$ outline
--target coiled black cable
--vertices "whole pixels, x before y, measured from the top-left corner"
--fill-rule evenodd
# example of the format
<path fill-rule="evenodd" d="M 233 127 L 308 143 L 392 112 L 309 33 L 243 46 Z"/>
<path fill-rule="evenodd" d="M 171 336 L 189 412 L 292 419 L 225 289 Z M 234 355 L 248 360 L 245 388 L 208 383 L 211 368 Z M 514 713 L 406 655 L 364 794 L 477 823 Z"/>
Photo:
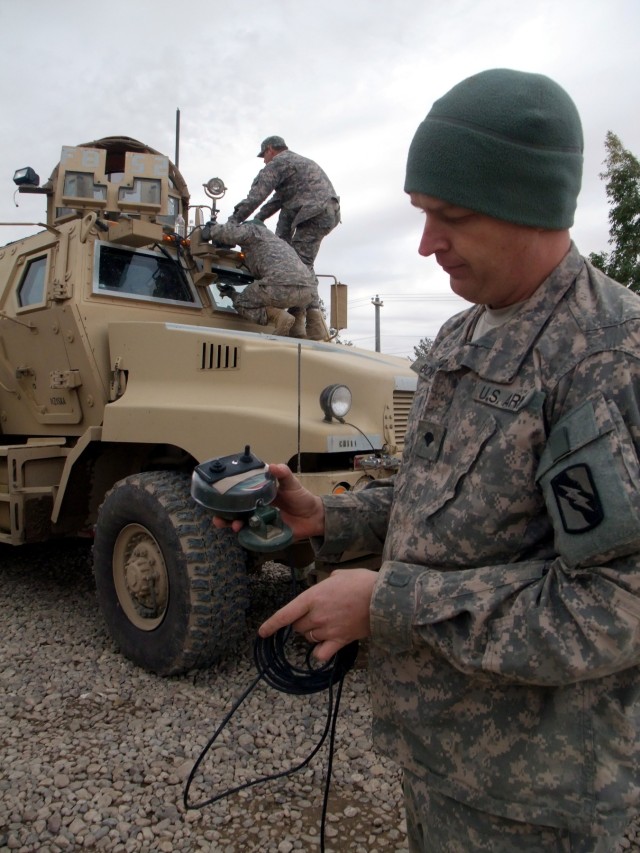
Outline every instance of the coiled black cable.
<path fill-rule="evenodd" d="M 300 667 L 291 662 L 286 653 L 286 645 L 292 633 L 291 628 L 284 628 L 264 639 L 258 636 L 254 644 L 254 660 L 258 671 L 269 685 L 281 692 L 297 695 L 307 695 L 323 691 L 342 681 L 347 672 L 353 667 L 358 653 L 358 645 L 357 641 L 345 646 L 329 661 L 323 664 L 315 663 L 312 658 L 313 646 L 309 646 L 305 659 L 305 667 Z"/>
<path fill-rule="evenodd" d="M 201 809 L 233 794 L 261 783 L 291 775 L 307 766 L 320 749 L 330 732 L 330 742 L 321 818 L 320 849 L 324 853 L 325 847 L 325 826 L 332 768 L 336 727 L 344 676 L 354 665 L 357 657 L 359 644 L 355 641 L 344 647 L 327 663 L 319 665 L 312 660 L 312 645 L 305 654 L 305 667 L 294 664 L 287 654 L 287 645 L 294 632 L 287 626 L 268 638 L 257 637 L 254 643 L 254 660 L 259 674 L 236 701 L 201 752 L 192 769 L 185 786 L 183 800 L 186 809 Z M 324 730 L 317 744 L 302 762 L 287 770 L 257 778 L 223 791 L 202 801 L 194 803 L 189 800 L 189 792 L 197 770 L 224 728 L 261 680 L 281 692 L 294 695 L 307 695 L 328 690 L 327 718 Z M 335 684 L 337 686 L 334 706 L 333 693 Z"/>

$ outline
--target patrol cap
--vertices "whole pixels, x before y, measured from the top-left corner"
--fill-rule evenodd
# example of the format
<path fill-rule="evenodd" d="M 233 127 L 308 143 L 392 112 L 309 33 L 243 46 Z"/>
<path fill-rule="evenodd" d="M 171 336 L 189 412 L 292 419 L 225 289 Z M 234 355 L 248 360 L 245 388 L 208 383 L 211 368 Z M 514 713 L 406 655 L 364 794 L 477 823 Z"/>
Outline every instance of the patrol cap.
<path fill-rule="evenodd" d="M 286 149 L 287 146 L 284 140 L 281 136 L 274 135 L 266 138 L 262 141 L 260 151 L 257 156 L 259 157 L 263 157 L 267 148 L 271 147 L 279 149 Z"/>

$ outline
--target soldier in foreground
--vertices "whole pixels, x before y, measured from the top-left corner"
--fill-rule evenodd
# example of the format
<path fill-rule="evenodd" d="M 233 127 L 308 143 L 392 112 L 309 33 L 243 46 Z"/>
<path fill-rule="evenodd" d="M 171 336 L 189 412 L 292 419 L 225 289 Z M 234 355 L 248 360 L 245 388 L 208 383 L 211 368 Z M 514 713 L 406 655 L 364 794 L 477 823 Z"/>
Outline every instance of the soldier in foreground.
<path fill-rule="evenodd" d="M 581 181 L 583 140 L 579 116 L 568 94 L 546 76 L 499 69 L 468 77 L 436 102 L 414 136 L 408 156 L 405 190 L 425 219 L 419 254 L 433 256 L 450 277 L 451 288 L 475 306 L 447 321 L 426 360 L 416 365 L 419 381 L 399 475 L 356 493 L 318 498 L 305 491 L 284 464 L 270 467 L 281 483 L 277 503 L 297 538 L 314 537 L 319 556 L 335 557 L 347 549 L 381 549 L 382 569 L 338 571 L 292 600 L 259 628 L 263 637 L 290 623 L 316 645 L 315 658 L 326 661 L 351 640 L 368 638 L 375 744 L 403 767 L 410 850 L 431 852 L 614 851 L 630 817 L 640 810 L 640 399 L 640 298 L 597 271 L 581 256 L 569 236 Z"/>
<path fill-rule="evenodd" d="M 240 245 L 245 257 L 245 263 L 255 280 L 239 293 L 230 285 L 217 286 L 220 292 L 229 297 L 239 315 L 261 325 L 274 324 L 276 335 L 289 336 L 296 318 L 286 310 L 291 307 L 304 307 L 318 299 L 317 279 L 300 260 L 291 246 L 276 236 L 260 221 L 241 224 L 209 224 L 203 230 L 203 239 L 231 246 Z"/>

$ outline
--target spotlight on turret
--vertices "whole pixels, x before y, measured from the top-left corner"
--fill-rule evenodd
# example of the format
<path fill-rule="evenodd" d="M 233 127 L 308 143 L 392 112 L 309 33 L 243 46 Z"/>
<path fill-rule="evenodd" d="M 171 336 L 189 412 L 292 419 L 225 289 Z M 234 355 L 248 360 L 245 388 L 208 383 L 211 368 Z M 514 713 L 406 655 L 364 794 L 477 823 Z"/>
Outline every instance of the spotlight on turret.
<path fill-rule="evenodd" d="M 14 183 L 18 186 L 27 186 L 38 187 L 40 179 L 38 174 L 30 167 L 24 167 L 26 168 L 19 169 L 15 171 L 13 178 Z"/>

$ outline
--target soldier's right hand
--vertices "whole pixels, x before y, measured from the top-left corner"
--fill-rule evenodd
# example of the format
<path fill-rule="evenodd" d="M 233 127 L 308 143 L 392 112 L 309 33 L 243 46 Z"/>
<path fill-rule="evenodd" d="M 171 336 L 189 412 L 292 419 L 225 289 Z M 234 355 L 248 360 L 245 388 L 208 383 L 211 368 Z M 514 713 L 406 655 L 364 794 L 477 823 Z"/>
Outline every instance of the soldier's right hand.
<path fill-rule="evenodd" d="M 279 508 L 282 520 L 293 532 L 294 542 L 314 536 L 322 536 L 324 532 L 324 506 L 321 499 L 303 487 L 286 464 L 269 464 L 269 470 L 277 478 L 279 485 L 277 496 L 273 501 L 273 506 Z M 245 523 L 241 520 L 228 521 L 214 515 L 213 524 L 218 528 L 231 527 L 235 532 L 239 531 Z"/>
<path fill-rule="evenodd" d="M 269 464 L 269 469 L 278 481 L 279 487 L 273 505 L 279 509 L 283 521 L 293 532 L 295 541 L 324 534 L 324 524 L 325 520 L 324 505 L 321 498 L 304 488 L 285 463 Z"/>

